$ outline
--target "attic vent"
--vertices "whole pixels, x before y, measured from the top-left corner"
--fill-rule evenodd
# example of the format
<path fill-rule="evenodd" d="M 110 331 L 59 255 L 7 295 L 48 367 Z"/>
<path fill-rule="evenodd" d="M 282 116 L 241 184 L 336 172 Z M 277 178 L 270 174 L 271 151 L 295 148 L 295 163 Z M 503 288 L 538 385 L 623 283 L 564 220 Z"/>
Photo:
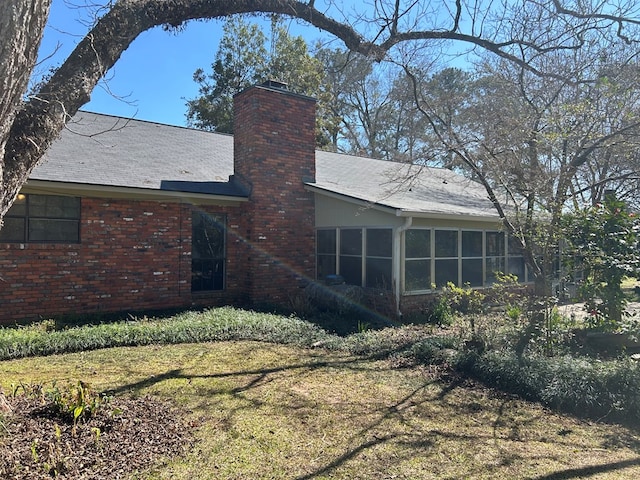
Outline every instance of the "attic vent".
<path fill-rule="evenodd" d="M 261 86 L 270 88 L 283 90 L 288 91 L 288 84 L 286 83 L 275 80 L 268 80 L 264 82 Z"/>

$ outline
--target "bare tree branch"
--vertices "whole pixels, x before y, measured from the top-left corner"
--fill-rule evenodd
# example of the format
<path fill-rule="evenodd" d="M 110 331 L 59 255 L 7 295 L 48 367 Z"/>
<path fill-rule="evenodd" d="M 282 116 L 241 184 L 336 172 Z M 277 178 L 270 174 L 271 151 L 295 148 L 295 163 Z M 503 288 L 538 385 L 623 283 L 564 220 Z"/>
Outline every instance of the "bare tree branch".
<path fill-rule="evenodd" d="M 565 15 L 578 19 L 594 20 L 605 20 L 617 24 L 617 34 L 619 38 L 630 44 L 637 41 L 626 35 L 623 32 L 625 25 L 633 25 L 640 26 L 640 20 L 630 15 L 617 15 L 600 12 L 582 12 L 564 7 L 559 0 L 553 0 L 553 4 L 558 14 Z"/>

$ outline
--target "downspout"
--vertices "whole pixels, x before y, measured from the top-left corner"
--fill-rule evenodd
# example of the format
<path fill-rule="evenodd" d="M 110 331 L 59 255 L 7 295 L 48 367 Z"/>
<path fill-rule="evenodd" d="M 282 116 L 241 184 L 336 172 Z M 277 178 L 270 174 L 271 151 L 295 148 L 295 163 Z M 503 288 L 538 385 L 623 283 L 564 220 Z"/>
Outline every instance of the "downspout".
<path fill-rule="evenodd" d="M 404 223 L 400 226 L 395 228 L 394 237 L 395 236 L 393 257 L 394 259 L 394 274 L 393 276 L 395 280 L 394 291 L 396 303 L 396 313 L 399 319 L 402 317 L 402 313 L 400 309 L 401 282 L 402 263 L 401 253 L 402 255 L 402 246 L 401 242 L 402 238 L 402 233 L 409 229 L 412 225 L 413 217 L 409 216 L 405 218 Z M 397 211 L 397 215 L 401 214 Z"/>

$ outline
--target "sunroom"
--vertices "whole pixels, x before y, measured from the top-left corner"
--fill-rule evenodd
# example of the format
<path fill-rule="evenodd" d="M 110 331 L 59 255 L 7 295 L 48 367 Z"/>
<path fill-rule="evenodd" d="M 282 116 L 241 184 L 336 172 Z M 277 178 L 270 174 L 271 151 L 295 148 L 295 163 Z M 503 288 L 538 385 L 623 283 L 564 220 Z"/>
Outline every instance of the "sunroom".
<path fill-rule="evenodd" d="M 451 171 L 447 170 L 390 163 L 357 157 L 317 152 L 317 162 L 323 164 L 316 182 L 306 186 L 316 194 L 316 263 L 317 279 L 321 281 L 331 275 L 339 275 L 348 284 L 393 291 L 398 302 L 401 297 L 428 294 L 450 282 L 480 288 L 494 284 L 496 271 L 515 274 L 521 282 L 529 281 L 522 252 L 503 230 L 501 221 L 481 185 Z"/>

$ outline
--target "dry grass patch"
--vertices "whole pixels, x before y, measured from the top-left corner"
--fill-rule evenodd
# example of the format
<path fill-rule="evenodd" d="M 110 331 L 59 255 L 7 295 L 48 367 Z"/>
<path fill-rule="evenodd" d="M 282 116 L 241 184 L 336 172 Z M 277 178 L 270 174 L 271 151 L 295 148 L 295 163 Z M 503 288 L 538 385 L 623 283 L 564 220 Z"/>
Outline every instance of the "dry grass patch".
<path fill-rule="evenodd" d="M 385 478 L 405 479 L 516 478 L 549 479 L 587 478 L 633 479 L 640 477 L 640 444 L 634 431 L 620 427 L 586 422 L 555 414 L 541 407 L 426 368 L 394 368 L 389 362 L 364 360 L 342 354 L 254 342 L 223 342 L 219 343 L 110 349 L 83 353 L 0 362 L 3 372 L 0 382 L 6 392 L 14 382 L 87 381 L 97 389 L 111 391 L 116 395 L 151 396 L 170 401 L 200 426 L 196 432 L 197 444 L 186 457 L 175 459 L 136 477 L 140 479 L 352 479 Z"/>

